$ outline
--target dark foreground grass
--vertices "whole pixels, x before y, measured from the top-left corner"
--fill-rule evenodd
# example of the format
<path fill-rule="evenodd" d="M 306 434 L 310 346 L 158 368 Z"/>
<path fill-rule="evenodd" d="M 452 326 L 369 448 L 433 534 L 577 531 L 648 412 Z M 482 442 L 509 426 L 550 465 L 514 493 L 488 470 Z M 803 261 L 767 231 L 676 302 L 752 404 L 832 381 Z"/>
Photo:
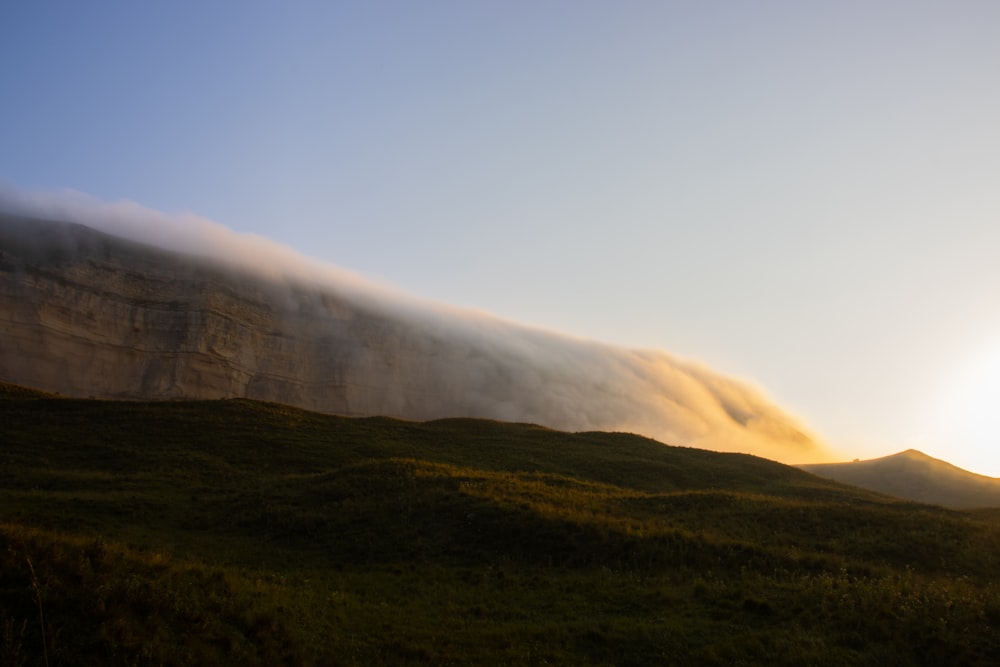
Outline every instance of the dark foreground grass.
<path fill-rule="evenodd" d="M 894 500 L 844 486 L 759 458 L 672 447 L 625 434 L 566 434 L 534 426 L 470 420 L 416 423 L 382 419 L 347 419 L 247 401 L 136 403 L 67 400 L 8 390 L 0 410 L 0 665 L 334 664 L 635 665 L 658 664 L 880 665 L 997 664 L 1000 660 L 1000 592 L 994 583 L 1000 568 L 1000 523 L 991 513 L 963 513 Z"/>

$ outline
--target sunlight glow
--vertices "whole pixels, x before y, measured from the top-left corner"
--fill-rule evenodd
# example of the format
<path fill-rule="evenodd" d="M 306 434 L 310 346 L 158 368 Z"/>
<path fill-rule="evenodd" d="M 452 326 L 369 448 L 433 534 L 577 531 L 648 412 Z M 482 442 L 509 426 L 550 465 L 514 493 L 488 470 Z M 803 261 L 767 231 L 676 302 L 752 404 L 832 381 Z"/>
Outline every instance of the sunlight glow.
<path fill-rule="evenodd" d="M 940 434 L 957 440 L 949 444 L 953 453 L 951 461 L 957 465 L 991 476 L 1000 476 L 1000 342 L 970 356 L 969 361 L 960 368 L 946 388 L 936 416 L 936 427 Z"/>

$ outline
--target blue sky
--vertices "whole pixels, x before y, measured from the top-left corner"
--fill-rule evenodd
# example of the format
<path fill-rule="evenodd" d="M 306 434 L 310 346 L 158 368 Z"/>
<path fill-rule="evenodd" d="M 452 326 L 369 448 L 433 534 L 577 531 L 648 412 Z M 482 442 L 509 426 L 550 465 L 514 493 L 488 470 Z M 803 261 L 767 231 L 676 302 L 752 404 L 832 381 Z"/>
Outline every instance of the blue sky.
<path fill-rule="evenodd" d="M 7 3 L 0 12 L 0 180 L 26 190 L 75 189 L 108 201 L 129 200 L 166 212 L 190 211 L 426 297 L 602 341 L 669 351 L 753 382 L 847 455 L 869 457 L 914 447 L 979 472 L 1000 475 L 1000 324 L 1000 4 L 993 2 L 421 2 Z"/>

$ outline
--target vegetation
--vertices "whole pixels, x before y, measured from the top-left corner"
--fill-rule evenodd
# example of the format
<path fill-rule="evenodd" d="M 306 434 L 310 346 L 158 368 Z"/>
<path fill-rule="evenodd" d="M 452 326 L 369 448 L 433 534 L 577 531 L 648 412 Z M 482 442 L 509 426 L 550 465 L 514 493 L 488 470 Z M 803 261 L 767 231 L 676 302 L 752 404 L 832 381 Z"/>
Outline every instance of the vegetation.
<path fill-rule="evenodd" d="M 912 449 L 896 454 L 876 459 L 849 463 L 829 463 L 801 465 L 801 469 L 831 479 L 901 498 L 959 509 L 1000 507 L 1000 479 L 975 474 Z"/>
<path fill-rule="evenodd" d="M 358 664 L 597 665 L 695 664 L 844 665 L 997 664 L 1000 660 L 1000 518 L 995 512 L 963 512 L 895 500 L 758 458 L 668 446 L 625 433 L 560 433 L 536 426 L 463 419 L 416 423 L 381 418 L 349 419 L 243 400 L 147 403 L 71 400 L 0 386 L 0 648 L 0 665 Z"/>

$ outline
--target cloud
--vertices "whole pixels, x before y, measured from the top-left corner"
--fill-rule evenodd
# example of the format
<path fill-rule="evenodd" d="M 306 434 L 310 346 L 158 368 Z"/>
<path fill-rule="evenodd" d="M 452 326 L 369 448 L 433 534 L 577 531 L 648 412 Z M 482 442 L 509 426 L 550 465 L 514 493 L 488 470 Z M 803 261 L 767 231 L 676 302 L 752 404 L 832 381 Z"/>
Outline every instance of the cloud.
<path fill-rule="evenodd" d="M 820 460 L 823 448 L 797 422 L 749 385 L 661 351 L 625 349 L 506 321 L 485 314 L 434 303 L 373 282 L 357 274 L 304 256 L 289 248 L 256 235 L 240 233 L 194 214 L 167 214 L 130 202 L 106 202 L 76 191 L 28 192 L 0 184 L 0 211 L 27 217 L 78 223 L 112 235 L 182 253 L 208 258 L 219 265 L 256 273 L 275 286 L 276 295 L 285 297 L 290 318 L 300 306 L 292 307 L 304 284 L 316 294 L 332 292 L 364 311 L 378 313 L 392 328 L 393 347 L 370 348 L 363 339 L 338 339 L 337 345 L 350 347 L 352 358 L 366 357 L 380 375 L 359 411 L 425 418 L 467 416 L 531 422 L 566 430 L 620 430 L 642 434 L 671 444 L 752 453 L 794 463 Z M 307 308 L 317 326 L 333 325 L 333 317 L 314 304 Z M 344 352 L 342 348 L 320 351 L 329 357 Z"/>

